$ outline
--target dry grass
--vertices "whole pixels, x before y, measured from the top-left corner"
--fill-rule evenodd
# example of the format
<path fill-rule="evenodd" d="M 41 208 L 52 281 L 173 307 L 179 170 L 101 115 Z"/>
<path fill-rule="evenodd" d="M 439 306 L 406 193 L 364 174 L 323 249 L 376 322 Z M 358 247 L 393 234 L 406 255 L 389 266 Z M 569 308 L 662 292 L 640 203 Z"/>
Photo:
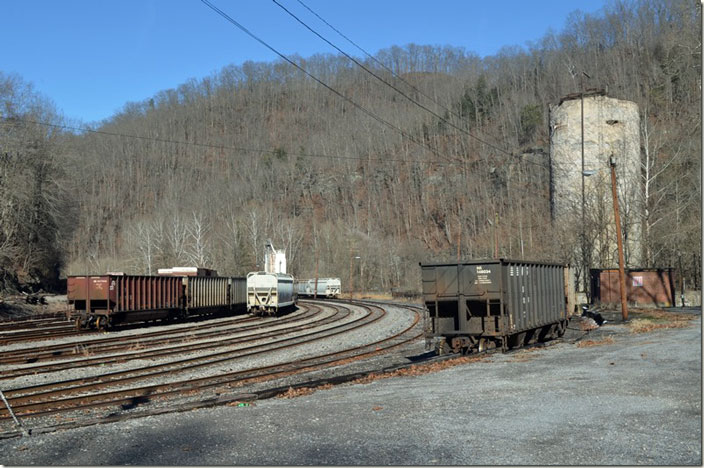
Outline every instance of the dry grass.
<path fill-rule="evenodd" d="M 394 377 L 423 375 L 459 365 L 487 360 L 484 356 L 463 356 L 444 361 L 428 364 L 413 365 L 408 368 L 402 369 L 387 373 L 372 373 L 363 377 L 354 380 L 349 383 L 354 384 L 367 384 L 375 381 Z M 314 387 L 310 387 L 290 388 L 285 392 L 276 397 L 288 399 L 311 394 L 319 390 L 327 390 L 333 387 L 332 383 Z"/>
<path fill-rule="evenodd" d="M 586 320 L 582 319 L 579 323 L 580 329 L 584 331 L 588 331 L 593 330 L 599 328 L 599 326 L 592 320 Z"/>
<path fill-rule="evenodd" d="M 688 321 L 680 321 L 665 323 L 659 323 L 644 319 L 633 319 L 629 324 L 630 331 L 633 333 L 645 333 L 653 331 L 657 329 L 676 328 L 684 328 L 690 325 Z"/>
<path fill-rule="evenodd" d="M 253 401 L 245 400 L 236 400 L 231 402 L 227 403 L 227 406 L 238 407 L 249 407 L 256 406 L 254 402 Z"/>
<path fill-rule="evenodd" d="M 694 320 L 698 316 L 692 315 L 667 312 L 659 309 L 636 309 L 631 311 L 631 319 L 628 326 L 632 333 L 647 333 L 658 329 L 675 328 L 683 328 L 690 325 L 690 321 Z"/>
<path fill-rule="evenodd" d="M 291 387 L 284 393 L 277 395 L 277 398 L 282 398 L 286 399 L 295 398 L 301 396 L 309 395 L 319 390 L 327 390 L 333 387 L 331 384 L 325 384 L 320 386 L 314 387 L 300 387 L 295 389 Z"/>
<path fill-rule="evenodd" d="M 543 348 L 537 347 L 533 347 L 531 348 L 522 349 L 516 352 L 510 360 L 509 362 L 524 362 L 532 360 L 538 356 L 530 354 L 541 350 Z"/>
<path fill-rule="evenodd" d="M 459 365 L 487 360 L 484 356 L 463 356 L 443 361 L 430 364 L 412 365 L 407 368 L 397 370 L 392 372 L 380 374 L 373 373 L 358 379 L 353 380 L 351 384 L 365 384 L 384 379 L 405 376 L 417 376 L 431 373 Z"/>
<path fill-rule="evenodd" d="M 394 298 L 390 293 L 364 292 L 356 292 L 352 294 L 352 299 L 363 300 L 367 299 L 372 300 L 387 301 L 402 302 L 412 304 L 424 304 L 422 297 L 412 297 L 414 298 L 398 297 Z M 339 297 L 342 299 L 350 299 L 350 293 L 344 293 Z"/>
<path fill-rule="evenodd" d="M 607 337 L 600 340 L 586 340 L 578 342 L 576 346 L 579 348 L 583 348 L 611 344 L 615 343 L 613 337 Z"/>

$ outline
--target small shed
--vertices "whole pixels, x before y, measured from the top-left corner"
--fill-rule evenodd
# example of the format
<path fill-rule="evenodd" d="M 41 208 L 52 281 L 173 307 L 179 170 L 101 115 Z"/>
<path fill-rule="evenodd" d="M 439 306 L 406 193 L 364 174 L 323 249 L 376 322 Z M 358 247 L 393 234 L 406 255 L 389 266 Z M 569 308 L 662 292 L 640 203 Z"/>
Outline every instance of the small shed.
<path fill-rule="evenodd" d="M 630 269 L 626 270 L 627 303 L 643 306 L 649 306 L 669 307 L 675 305 L 675 295 L 673 268 L 659 268 L 655 269 Z M 594 304 L 620 304 L 619 269 L 590 269 L 591 301 Z"/>

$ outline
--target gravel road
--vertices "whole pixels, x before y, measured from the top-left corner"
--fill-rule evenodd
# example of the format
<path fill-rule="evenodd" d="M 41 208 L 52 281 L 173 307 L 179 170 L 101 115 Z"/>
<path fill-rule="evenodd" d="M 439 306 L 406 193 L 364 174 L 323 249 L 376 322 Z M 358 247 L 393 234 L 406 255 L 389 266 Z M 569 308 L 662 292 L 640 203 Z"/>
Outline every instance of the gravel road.
<path fill-rule="evenodd" d="M 581 348 L 566 342 L 536 350 L 493 355 L 487 359 L 423 375 L 380 380 L 364 385 L 344 385 L 297 398 L 264 400 L 245 407 L 225 406 L 0 441 L 0 465 L 268 465 L 272 464 L 335 465 L 475 465 L 538 464 L 587 465 L 702 465 L 702 369 L 701 316 L 688 327 L 633 335 L 621 324 L 608 324 L 592 333 L 591 340 L 612 336 L 615 343 Z"/>

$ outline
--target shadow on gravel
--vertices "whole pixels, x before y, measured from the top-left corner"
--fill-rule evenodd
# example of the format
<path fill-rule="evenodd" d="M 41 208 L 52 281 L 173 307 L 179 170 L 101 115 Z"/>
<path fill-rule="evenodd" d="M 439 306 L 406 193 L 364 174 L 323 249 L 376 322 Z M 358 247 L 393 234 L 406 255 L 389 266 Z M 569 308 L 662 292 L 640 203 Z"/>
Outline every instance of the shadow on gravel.
<path fill-rule="evenodd" d="M 130 399 L 130 403 L 122 404 L 121 407 L 123 410 L 127 410 L 135 408 L 140 405 L 143 404 L 150 402 L 150 399 L 146 396 L 138 396 Z"/>
<path fill-rule="evenodd" d="M 406 359 L 413 363 L 419 362 L 426 361 L 437 356 L 435 352 L 434 351 L 430 351 L 417 355 L 411 356 L 407 356 Z"/>
<path fill-rule="evenodd" d="M 116 466 L 121 465 L 180 465 L 207 464 L 212 463 L 212 459 L 205 455 L 213 450 L 216 440 L 207 424 L 203 422 L 190 422 L 184 423 L 178 423 L 167 426 L 143 428 L 132 434 L 129 429 L 124 430 L 120 438 L 120 450 L 105 451 L 103 456 L 98 455 L 90 464 L 95 464 Z M 143 436 L 148 433 L 148 437 Z"/>

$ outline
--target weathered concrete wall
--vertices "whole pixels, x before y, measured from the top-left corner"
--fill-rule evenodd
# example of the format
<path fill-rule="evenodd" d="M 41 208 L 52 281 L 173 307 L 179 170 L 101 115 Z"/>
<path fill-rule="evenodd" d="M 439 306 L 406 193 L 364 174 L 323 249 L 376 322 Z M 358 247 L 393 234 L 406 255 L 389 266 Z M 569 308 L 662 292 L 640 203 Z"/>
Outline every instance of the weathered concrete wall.
<path fill-rule="evenodd" d="M 642 257 L 641 238 L 643 209 L 640 172 L 640 153 L 639 112 L 637 104 L 600 95 L 584 96 L 584 170 L 597 170 L 595 174 L 585 178 L 585 199 L 587 227 L 593 234 L 589 241 L 591 245 L 591 268 L 607 268 L 617 265 L 618 259 L 614 223 L 609 164 L 609 158 L 613 155 L 616 159 L 621 221 L 626 237 L 625 248 L 627 266 L 639 267 Z M 553 218 L 556 223 L 575 223 L 581 226 L 582 191 L 581 134 L 581 99 L 577 97 L 550 107 Z M 581 244 L 577 237 L 574 250 L 581 252 Z M 577 253 L 574 258 L 581 258 L 581 253 Z"/>

